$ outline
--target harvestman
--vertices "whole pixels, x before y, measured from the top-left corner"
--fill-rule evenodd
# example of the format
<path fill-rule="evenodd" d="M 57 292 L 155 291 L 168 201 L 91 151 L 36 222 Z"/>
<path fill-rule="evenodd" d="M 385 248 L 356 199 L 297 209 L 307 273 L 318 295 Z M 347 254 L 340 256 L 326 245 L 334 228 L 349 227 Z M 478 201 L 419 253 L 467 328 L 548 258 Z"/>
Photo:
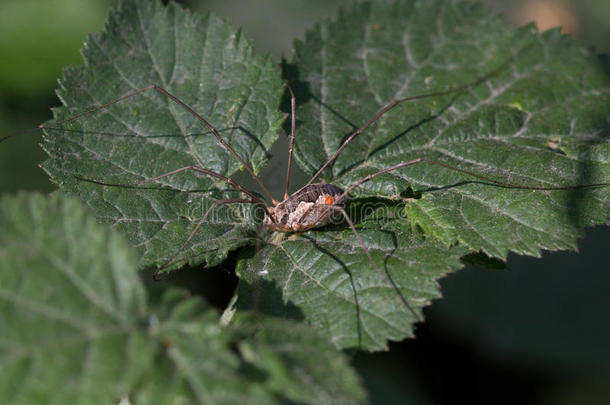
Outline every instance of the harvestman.
<path fill-rule="evenodd" d="M 187 111 L 208 128 L 222 146 L 241 163 L 271 201 L 273 206 L 268 206 L 259 196 L 245 188 L 230 178 L 196 165 L 182 167 L 160 175 L 130 184 L 114 184 L 88 179 L 82 179 L 100 185 L 131 187 L 145 184 L 186 171 L 191 171 L 219 179 L 249 197 L 223 199 L 214 201 L 198 222 L 183 244 L 163 264 L 155 274 L 159 275 L 188 245 L 215 207 L 222 204 L 243 203 L 257 204 L 262 207 L 265 213 L 263 225 L 273 231 L 286 233 L 303 231 L 324 226 L 330 223 L 333 213 L 337 212 L 341 214 L 356 237 L 360 246 L 377 272 L 396 293 L 403 305 L 418 319 L 418 315 L 412 308 L 386 273 L 382 271 L 373 258 L 356 228 L 344 209 L 348 194 L 357 187 L 377 177 L 399 169 L 421 163 L 428 163 L 471 176 L 490 183 L 510 188 L 533 190 L 565 190 L 577 188 L 606 186 L 610 183 L 601 183 L 575 186 L 539 187 L 513 184 L 500 181 L 437 161 L 425 158 L 418 158 L 400 163 L 366 176 L 360 179 L 344 190 L 335 185 L 327 183 L 313 183 L 320 175 L 339 155 L 347 145 L 374 123 L 384 114 L 399 104 L 409 101 L 467 91 L 484 81 L 491 73 L 466 85 L 448 90 L 403 98 L 395 100 L 381 109 L 361 127 L 353 132 L 311 178 L 306 185 L 292 194 L 288 193 L 295 140 L 296 119 L 295 115 L 296 103 L 292 90 L 287 86 L 291 96 L 291 130 L 286 180 L 283 201 L 277 201 L 253 170 L 220 135 L 218 130 L 192 108 L 168 91 L 156 85 L 148 86 L 131 92 L 119 98 L 50 125 L 39 125 L 40 129 L 57 129 L 57 125 L 72 121 L 100 110 L 149 90 L 153 90 L 165 96 Z"/>

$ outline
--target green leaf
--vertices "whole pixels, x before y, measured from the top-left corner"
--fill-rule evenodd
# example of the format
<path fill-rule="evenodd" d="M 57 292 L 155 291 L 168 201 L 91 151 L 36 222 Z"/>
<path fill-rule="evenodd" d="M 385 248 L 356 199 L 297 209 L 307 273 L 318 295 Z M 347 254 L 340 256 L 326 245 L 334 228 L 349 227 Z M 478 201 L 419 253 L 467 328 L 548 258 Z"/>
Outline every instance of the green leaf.
<path fill-rule="evenodd" d="M 299 100 L 296 160 L 310 175 L 316 172 L 349 135 L 395 98 L 448 90 L 481 80 L 472 90 L 400 104 L 352 142 L 323 176 L 345 189 L 367 174 L 416 158 L 431 159 L 504 182 L 535 186 L 551 186 L 607 182 L 610 177 L 608 130 L 609 102 L 607 70 L 591 51 L 554 31 L 539 35 L 532 26 L 512 31 L 477 5 L 460 1 L 403 1 L 391 5 L 380 2 L 362 4 L 341 14 L 336 22 L 321 22 L 295 47 L 294 62 L 286 72 Z M 460 256 L 494 263 L 494 258 L 504 259 L 508 251 L 538 255 L 540 250 L 573 248 L 583 226 L 605 222 L 610 212 L 608 188 L 543 191 L 509 189 L 433 164 L 416 164 L 377 178 L 356 189 L 348 211 L 376 265 L 346 223 L 296 235 L 262 233 L 262 250 L 252 248 L 261 221 L 252 204 L 219 205 L 167 270 L 186 264 L 223 262 L 229 250 L 243 248 L 239 261 L 241 306 L 310 321 L 338 347 L 386 348 L 386 341 L 412 335 L 412 324 L 421 317 L 421 308 L 439 295 L 436 279 L 460 267 Z M 243 168 L 194 116 L 154 91 L 148 91 L 63 125 L 66 131 L 48 130 L 44 146 L 51 158 L 43 166 L 61 188 L 84 199 L 97 217 L 122 231 L 139 253 L 138 268 L 162 264 L 176 252 L 214 201 L 240 196 L 225 183 L 186 171 L 137 187 L 104 186 L 84 179 L 129 185 L 193 164 L 229 177 Z M 65 71 L 60 95 L 66 106 L 55 113 L 58 121 L 153 83 L 168 89 L 206 118 L 257 172 L 262 167 L 282 121 L 276 110 L 282 90 L 279 75 L 269 59 L 255 56 L 241 35 L 213 16 L 195 17 L 172 4 L 167 9 L 155 3 L 130 0 L 111 16 L 105 33 L 91 36 L 84 51 L 85 66 Z"/>
<path fill-rule="evenodd" d="M 160 265 L 179 249 L 212 202 L 218 199 L 240 197 L 238 193 L 222 181 L 188 170 L 139 187 L 102 186 L 86 180 L 128 185 L 192 165 L 199 166 L 228 177 L 242 166 L 196 118 L 182 107 L 150 89 L 97 112 L 47 128 L 43 146 L 50 158 L 42 166 L 63 191 L 79 195 L 102 221 L 116 225 L 138 249 L 140 256 L 138 267 Z M 66 69 L 60 81 L 59 95 L 65 107 L 54 110 L 56 123 L 154 83 L 174 94 L 206 118 L 245 161 L 257 171 L 265 164 L 268 149 L 276 138 L 283 116 L 277 111 L 282 91 L 279 71 L 268 57 L 254 56 L 252 47 L 238 30 L 212 15 L 193 15 L 173 3 L 166 7 L 159 2 L 129 0 L 110 15 L 104 32 L 90 35 L 83 51 L 84 65 Z M 228 251 L 249 243 L 257 229 L 250 207 L 233 204 L 217 208 L 184 251 L 166 269 L 176 268 L 185 263 L 214 265 L 225 259 Z"/>
<path fill-rule="evenodd" d="M 302 42 L 296 41 L 293 62 L 286 69 L 299 100 L 296 156 L 302 168 L 313 175 L 354 131 L 395 99 L 453 89 L 489 76 L 469 92 L 426 98 L 397 106 L 347 147 L 324 173 L 325 180 L 346 188 L 368 174 L 417 158 L 428 158 L 505 182 L 537 186 L 568 185 L 607 182 L 610 177 L 609 144 L 602 138 L 608 129 L 608 79 L 593 55 L 575 42 L 552 31 L 540 36 L 530 26 L 513 31 L 479 6 L 466 2 L 401 1 L 394 4 L 365 3 L 341 14 L 337 21 L 320 22 Z M 581 227 L 606 221 L 610 206 L 607 189 L 540 191 L 508 189 L 437 165 L 418 164 L 376 178 L 355 190 L 352 218 L 381 271 L 392 280 L 391 284 L 372 265 L 350 229 L 313 231 L 275 241 L 253 257 L 241 260 L 238 274 L 250 283 L 240 287 L 241 304 L 270 314 L 307 319 L 337 346 L 372 350 L 385 349 L 387 339 L 396 340 L 412 335 L 413 313 L 440 295 L 435 280 L 461 267 L 458 259 L 483 261 L 498 267 L 495 257 L 504 259 L 509 250 L 535 255 L 542 249 L 574 248 Z M 373 206 L 378 222 L 371 222 L 362 214 Z M 562 108 L 575 111 L 571 121 L 556 111 Z M 440 240 L 426 239 L 413 223 Z M 406 194 L 417 197 L 404 203 Z"/>
<path fill-rule="evenodd" d="M 292 68 L 296 75 L 292 80 L 302 102 L 297 114 L 299 121 L 296 155 L 301 166 L 312 175 L 323 165 L 349 135 L 395 99 L 455 89 L 483 78 L 471 91 L 421 99 L 397 105 L 351 143 L 324 173 L 325 179 L 346 188 L 362 177 L 397 164 L 419 158 L 434 160 L 506 183 L 543 187 L 610 182 L 610 144 L 607 139 L 610 128 L 610 82 L 607 69 L 594 52 L 554 29 L 540 35 L 532 25 L 515 30 L 505 26 L 499 17 L 492 16 L 480 5 L 462 1 L 402 1 L 389 5 L 381 2 L 365 3 L 341 14 L 337 21 L 324 21 L 307 33 L 304 41 L 296 41 Z M 538 256 L 541 249 L 574 249 L 582 227 L 606 222 L 610 211 L 608 187 L 559 191 L 532 191 L 503 187 L 434 164 L 422 163 L 400 169 L 363 184 L 352 194 L 395 199 L 411 187 L 423 197 L 405 205 L 410 220 L 447 244 L 460 243 L 504 260 L 509 251 Z"/>
<path fill-rule="evenodd" d="M 334 398 L 339 403 L 363 403 L 364 393 L 344 354 L 336 351 L 305 325 L 276 319 L 240 317 L 236 324 L 228 328 L 218 323 L 218 315 L 206 307 L 199 298 L 190 298 L 178 290 L 167 290 L 158 302 L 149 303 L 135 269 L 135 259 L 121 236 L 96 222 L 76 200 L 59 196 L 49 199 L 42 196 L 21 195 L 2 199 L 0 208 L 0 402 L 14 404 L 63 403 L 109 404 L 126 397 L 133 404 L 197 403 L 201 404 L 270 403 L 321 403 L 323 399 Z"/>
<path fill-rule="evenodd" d="M 348 365 L 347 357 L 338 353 L 310 327 L 305 324 L 273 318 L 266 318 L 259 315 L 246 314 L 237 317 L 236 333 L 243 338 L 237 344 L 242 355 L 249 365 L 257 368 L 268 376 L 268 386 L 277 393 L 297 403 L 310 404 L 352 404 L 365 402 L 365 394 L 358 377 Z"/>
<path fill-rule="evenodd" d="M 135 271 L 126 271 L 133 267 L 134 258 L 119 235 L 99 226 L 76 199 L 50 198 L 39 195 L 22 194 L 16 197 L 3 198 L 0 208 L 0 383 L 0 402 L 16 404 L 49 403 L 108 403 L 140 376 L 153 359 L 145 354 L 151 348 L 144 338 L 143 331 L 134 328 L 147 312 L 145 294 Z"/>
<path fill-rule="evenodd" d="M 368 213 L 367 218 L 361 218 L 358 231 L 383 275 L 373 267 L 351 229 L 309 233 L 301 236 L 292 236 L 265 247 L 252 258 L 239 260 L 238 275 L 250 284 L 240 283 L 240 305 L 256 309 L 270 315 L 296 318 L 303 317 L 315 325 L 322 334 L 338 347 L 380 350 L 387 348 L 387 339 L 400 340 L 413 334 L 413 324 L 422 318 L 421 308 L 430 304 L 430 299 L 441 298 L 436 279 L 462 267 L 459 258 L 469 252 L 463 247 L 448 248 L 438 241 L 424 237 L 423 233 L 383 216 L 389 213 L 391 205 L 375 205 L 365 203 L 361 206 L 350 206 L 351 210 Z M 279 300 L 280 296 L 299 310 L 285 305 Z M 398 216 L 399 210 L 394 207 L 394 213 Z"/>
<path fill-rule="evenodd" d="M 248 314 L 240 315 L 229 329 L 222 328 L 216 314 L 206 309 L 200 299 L 187 299 L 180 291 L 170 291 L 164 298 L 157 312 L 161 320 L 155 334 L 164 346 L 166 358 L 157 363 L 151 375 L 146 377 L 146 384 L 136 390 L 133 395 L 136 403 L 148 404 L 153 403 L 166 404 L 182 399 L 185 403 L 218 404 L 250 403 L 254 404 L 267 403 L 271 404 L 290 403 L 317 404 L 327 402 L 332 398 L 334 403 L 355 404 L 365 402 L 365 394 L 355 373 L 350 367 L 346 357 L 320 338 L 318 334 L 305 324 Z M 175 379 L 176 371 L 183 377 Z"/>

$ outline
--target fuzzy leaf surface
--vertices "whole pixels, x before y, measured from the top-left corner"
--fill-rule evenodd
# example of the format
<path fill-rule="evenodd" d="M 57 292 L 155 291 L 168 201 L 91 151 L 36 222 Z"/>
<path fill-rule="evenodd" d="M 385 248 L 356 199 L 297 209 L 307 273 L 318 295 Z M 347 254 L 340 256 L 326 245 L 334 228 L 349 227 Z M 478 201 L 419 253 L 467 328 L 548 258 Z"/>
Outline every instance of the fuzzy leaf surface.
<path fill-rule="evenodd" d="M 253 257 L 241 259 L 237 274 L 248 283 L 240 283 L 240 305 L 275 316 L 308 320 L 328 339 L 338 347 L 371 350 L 387 350 L 387 340 L 399 340 L 413 336 L 413 324 L 424 318 L 421 309 L 441 294 L 436 280 L 462 267 L 459 259 L 469 251 L 462 246 L 448 247 L 397 220 L 402 209 L 391 203 L 387 205 L 366 203 L 349 205 L 348 210 L 368 214 L 358 219 L 358 231 L 378 267 L 373 266 L 351 229 L 309 232 L 301 236 L 290 236 L 265 247 Z M 393 219 L 387 218 L 390 212 L 397 216 Z"/>
<path fill-rule="evenodd" d="M 296 159 L 312 175 L 355 129 L 394 99 L 452 89 L 485 77 L 469 91 L 400 104 L 352 142 L 323 176 L 344 189 L 366 175 L 415 158 L 431 159 L 501 181 L 532 186 L 551 186 L 607 182 L 610 177 L 608 131 L 609 101 L 607 67 L 580 44 L 553 31 L 539 35 L 531 26 L 512 31 L 481 7 L 466 1 L 400 1 L 394 4 L 378 2 L 361 4 L 341 14 L 336 21 L 320 22 L 296 47 L 288 78 L 298 97 Z M 276 303 L 276 310 L 311 322 L 337 346 L 376 350 L 412 334 L 412 326 L 429 300 L 439 296 L 436 279 L 461 267 L 459 257 L 476 252 L 503 260 L 508 251 L 537 255 L 541 249 L 574 249 L 581 227 L 607 221 L 610 209 L 608 188 L 549 191 L 514 190 L 432 164 L 417 164 L 374 179 L 353 191 L 353 206 L 362 208 L 350 215 L 382 274 L 374 268 L 348 224 L 286 236 L 264 232 L 262 250 L 243 250 L 239 264 L 241 305 L 273 313 L 268 302 Z M 139 251 L 138 268 L 161 264 L 181 246 L 214 200 L 239 197 L 227 184 L 187 171 L 136 187 L 103 186 L 84 179 L 127 185 L 193 164 L 229 177 L 241 167 L 193 115 L 151 90 L 95 113 L 63 125 L 67 131 L 48 130 L 44 146 L 51 157 L 43 167 L 64 190 L 81 196 L 100 218 L 122 231 Z M 196 17 L 176 7 L 129 0 L 110 19 L 105 33 L 91 36 L 84 53 L 86 66 L 65 71 L 60 94 L 66 106 L 56 112 L 58 121 L 152 83 L 167 88 L 205 117 L 256 171 L 262 167 L 282 120 L 276 111 L 282 90 L 279 75 L 268 58 L 257 58 L 239 33 L 212 16 Z M 219 264 L 230 250 L 254 244 L 260 218 L 251 204 L 219 205 L 168 270 L 186 263 Z M 411 187 L 421 198 L 404 203 Z M 374 203 L 374 220 L 363 206 Z"/>
<path fill-rule="evenodd" d="M 222 181 L 189 170 L 135 187 L 104 186 L 87 180 L 113 184 L 129 185 L 189 166 L 195 165 L 228 177 L 241 169 L 241 165 L 194 115 L 155 90 L 148 90 L 96 112 L 65 123 L 60 121 L 153 84 L 163 87 L 195 110 L 220 132 L 221 136 L 256 172 L 265 164 L 268 149 L 276 137 L 283 117 L 277 110 L 282 91 L 279 71 L 268 57 L 256 56 L 241 32 L 215 16 L 191 14 L 173 3 L 166 7 L 159 2 L 127 0 L 109 16 L 104 32 L 91 34 L 83 50 L 84 65 L 66 69 L 60 80 L 59 95 L 64 106 L 55 110 L 55 120 L 46 131 L 43 147 L 50 157 L 42 166 L 63 191 L 79 195 L 102 221 L 114 224 L 140 253 L 138 267 L 160 265 L 180 247 L 214 200 L 240 197 L 239 193 Z M 256 224 L 247 205 L 232 204 L 219 207 L 206 221 L 189 246 L 165 270 L 175 268 L 185 263 L 214 265 L 225 259 L 228 251 L 247 244 L 256 233 Z"/>
<path fill-rule="evenodd" d="M 14 404 L 47 403 L 115 404 L 126 398 L 133 404 L 191 403 L 196 404 L 274 404 L 289 403 L 320 404 L 331 398 L 342 404 L 365 403 L 365 394 L 355 373 L 349 366 L 347 358 L 323 340 L 306 325 L 278 319 L 240 315 L 239 322 L 227 327 L 221 324 L 215 311 L 207 308 L 201 300 L 174 289 L 167 290 L 158 298 L 147 297 L 135 267 L 135 257 L 122 236 L 115 231 L 98 224 L 77 199 L 59 196 L 49 199 L 42 195 L 22 195 L 2 199 L 0 213 L 0 402 Z"/>
<path fill-rule="evenodd" d="M 292 83 L 300 98 L 298 140 L 295 152 L 299 163 L 308 173 L 315 174 L 351 133 L 393 100 L 454 89 L 480 80 L 471 90 L 402 103 L 382 116 L 377 123 L 356 138 L 323 173 L 325 179 L 346 188 L 362 177 L 397 164 L 419 158 L 434 160 L 502 182 L 528 186 L 548 187 L 610 182 L 610 82 L 607 65 L 593 51 L 555 29 L 541 34 L 531 25 L 512 30 L 478 4 L 465 1 L 435 0 L 405 0 L 390 4 L 379 2 L 364 3 L 340 14 L 336 21 L 323 21 L 307 33 L 304 41 L 296 41 L 292 64 Z M 394 199 L 411 187 L 423 197 L 405 205 L 410 220 L 448 245 L 458 242 L 504 260 L 509 251 L 538 256 L 541 249 L 574 249 L 583 227 L 607 222 L 610 206 L 608 187 L 559 191 L 537 191 L 508 188 L 430 163 L 419 163 L 376 178 L 355 189 L 352 196 L 373 196 Z"/>
<path fill-rule="evenodd" d="M 514 31 L 476 4 L 462 1 L 402 1 L 390 4 L 383 2 L 364 3 L 341 13 L 336 21 L 322 21 L 306 34 L 305 40 L 296 42 L 292 61 L 285 69 L 298 100 L 296 158 L 303 169 L 313 175 L 335 153 L 347 137 L 395 99 L 439 92 L 477 82 L 470 90 L 399 104 L 353 141 L 323 173 L 324 180 L 346 188 L 365 176 L 415 158 L 427 158 L 506 183 L 543 187 L 608 182 L 610 178 L 608 131 L 610 98 L 607 72 L 594 54 L 575 41 L 554 31 L 539 35 L 531 25 Z M 507 188 L 435 164 L 416 164 L 373 179 L 353 191 L 354 222 L 378 265 L 396 285 L 387 282 L 372 265 L 351 230 L 344 224 L 342 231 L 326 229 L 274 240 L 253 257 L 242 259 L 239 275 L 250 282 L 241 286 L 241 303 L 276 315 L 308 319 L 337 346 L 376 350 L 386 348 L 386 341 L 410 337 L 416 317 L 396 296 L 401 295 L 420 317 L 421 308 L 440 295 L 435 280 L 462 267 L 458 259 L 467 255 L 492 263 L 497 258 L 504 259 L 509 251 L 538 256 L 541 249 L 573 249 L 583 226 L 606 222 L 610 211 L 608 188 L 537 191 Z M 376 222 L 362 214 L 373 206 Z M 414 225 L 432 237 L 427 240 Z M 405 195 L 421 197 L 405 202 Z"/>

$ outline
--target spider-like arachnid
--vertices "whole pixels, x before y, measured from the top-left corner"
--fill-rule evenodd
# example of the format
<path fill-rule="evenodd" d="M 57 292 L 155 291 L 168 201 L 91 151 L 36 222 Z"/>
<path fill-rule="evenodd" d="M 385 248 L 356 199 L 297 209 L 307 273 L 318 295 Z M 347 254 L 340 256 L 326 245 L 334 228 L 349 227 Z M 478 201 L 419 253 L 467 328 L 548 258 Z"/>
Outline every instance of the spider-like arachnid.
<path fill-rule="evenodd" d="M 298 113 L 292 104 L 288 169 L 292 166 L 292 154 L 310 178 L 303 189 L 276 199 L 259 176 L 283 122 L 279 107 L 283 90 L 280 72 L 269 57 L 257 56 L 241 34 L 212 16 L 192 17 L 173 5 L 166 9 L 151 2 L 127 2 L 127 11 L 112 14 L 105 34 L 91 34 L 83 51 L 85 66 L 65 70 L 58 93 L 64 105 L 47 128 L 43 146 L 50 157 L 42 166 L 63 190 L 80 196 L 102 222 L 111 223 L 126 236 L 139 255 L 138 268 L 160 268 L 166 272 L 186 264 L 214 266 L 225 262 L 229 251 L 238 252 L 236 271 L 240 277 L 239 300 L 247 296 L 250 275 L 259 275 L 261 295 L 281 289 L 283 303 L 294 303 L 312 323 L 323 327 L 340 347 L 383 348 L 387 339 L 399 339 L 412 332 L 413 314 L 439 295 L 437 279 L 462 266 L 461 258 L 477 251 L 503 260 L 509 251 L 537 256 L 541 249 L 573 249 L 580 228 L 603 222 L 605 192 L 572 193 L 528 191 L 572 189 L 571 185 L 607 181 L 602 134 L 605 127 L 605 76 L 590 67 L 594 57 L 579 47 L 564 50 L 559 37 L 506 30 L 485 17 L 473 28 L 469 10 L 445 1 L 439 13 L 419 3 L 403 2 L 390 8 L 362 5 L 335 23 L 324 23 L 308 33 L 304 42 L 295 44 L 294 73 L 283 70 L 297 97 Z M 509 57 L 510 66 L 489 80 L 484 75 Z M 261 188 L 250 187 L 235 174 L 246 170 Z M 359 209 L 370 202 L 381 208 L 370 216 Z M 343 223 L 319 229 L 334 213 Z M 573 60 L 584 61 L 572 70 L 555 68 Z M 420 198 L 405 204 L 411 190 Z M 241 248 L 254 245 L 255 234 L 261 250 Z M 429 98 L 406 106 L 405 100 Z"/>
<path fill-rule="evenodd" d="M 420 318 L 383 270 L 377 264 L 344 207 L 347 201 L 349 193 L 361 185 L 377 177 L 394 172 L 399 169 L 422 163 L 440 166 L 502 187 L 532 190 L 568 190 L 577 187 L 593 187 L 607 185 L 606 183 L 571 186 L 540 187 L 515 184 L 501 181 L 438 161 L 420 157 L 395 164 L 361 178 L 345 189 L 325 182 L 315 182 L 323 171 L 330 165 L 353 140 L 394 107 L 403 102 L 467 91 L 485 80 L 493 72 L 466 85 L 444 91 L 408 97 L 396 100 L 385 106 L 363 125 L 348 136 L 342 144 L 309 180 L 307 184 L 292 194 L 288 193 L 290 181 L 296 135 L 296 105 L 295 97 L 290 87 L 286 85 L 291 97 L 291 128 L 284 196 L 282 200 L 277 200 L 246 161 L 223 139 L 218 130 L 196 111 L 176 96 L 158 85 L 152 85 L 129 93 L 119 98 L 92 109 L 40 128 L 54 129 L 64 124 L 96 112 L 147 91 L 154 91 L 166 97 L 206 126 L 222 147 L 238 160 L 242 166 L 259 185 L 272 204 L 268 205 L 261 196 L 247 189 L 231 178 L 197 165 L 184 166 L 150 178 L 129 184 L 119 184 L 90 179 L 82 180 L 107 186 L 124 187 L 135 187 L 154 182 L 187 171 L 198 173 L 221 181 L 243 194 L 241 198 L 229 198 L 215 200 L 204 213 L 181 245 L 160 267 L 156 272 L 157 276 L 187 247 L 214 210 L 220 205 L 241 203 L 257 205 L 264 210 L 263 226 L 272 231 L 284 233 L 293 233 L 326 226 L 331 222 L 334 213 L 340 213 L 357 239 L 360 246 L 377 272 L 396 293 L 396 297 L 416 318 Z"/>

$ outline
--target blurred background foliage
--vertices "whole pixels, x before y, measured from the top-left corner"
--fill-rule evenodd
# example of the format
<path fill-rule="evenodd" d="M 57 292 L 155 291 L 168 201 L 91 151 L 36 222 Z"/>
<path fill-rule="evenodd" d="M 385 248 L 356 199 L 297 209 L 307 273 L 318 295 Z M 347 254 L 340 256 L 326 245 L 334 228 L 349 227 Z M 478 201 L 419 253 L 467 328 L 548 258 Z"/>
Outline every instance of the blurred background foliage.
<path fill-rule="evenodd" d="M 608 227 L 588 230 L 581 243 L 580 253 L 545 253 L 542 259 L 510 256 L 507 270 L 484 270 L 470 267 L 441 281 L 445 297 L 427 309 L 427 323 L 418 327 L 417 339 L 393 344 L 391 352 L 371 354 L 355 353 L 352 360 L 364 379 L 374 404 L 442 404 L 466 400 L 471 403 L 574 404 L 610 404 L 610 326 L 607 315 L 610 303 L 610 257 L 606 251 L 610 241 Z M 49 192 L 55 189 L 36 165 L 45 158 L 38 145 L 40 138 L 38 131 L 30 130 L 51 117 L 49 108 L 58 104 L 54 89 L 62 66 L 80 62 L 79 50 L 88 32 L 102 29 L 108 6 L 115 0 L 1 0 L 0 5 L 0 137 L 19 134 L 0 143 L 0 194 L 21 190 L 38 190 Z M 278 62 L 283 55 L 289 55 L 293 38 L 299 37 L 320 18 L 332 17 L 340 6 L 348 6 L 353 0 L 184 0 L 185 6 L 198 11 L 210 10 L 243 28 L 258 52 L 271 52 Z M 562 25 L 562 32 L 571 34 L 602 52 L 610 52 L 610 0 L 486 0 L 488 7 L 504 16 L 507 24 L 517 26 L 535 20 L 541 30 Z M 199 283 L 213 285 L 223 281 L 229 294 L 236 281 L 223 269 L 215 271 L 186 271 L 171 278 L 170 283 L 194 285 L 187 277 L 205 277 Z M 270 174 L 285 166 L 286 140 L 273 149 L 278 157 L 265 172 Z M 281 185 L 284 180 L 271 177 L 266 180 L 273 185 Z M 210 296 L 210 291 L 201 285 L 195 289 Z M 213 301 L 223 302 L 223 298 L 208 296 Z"/>

